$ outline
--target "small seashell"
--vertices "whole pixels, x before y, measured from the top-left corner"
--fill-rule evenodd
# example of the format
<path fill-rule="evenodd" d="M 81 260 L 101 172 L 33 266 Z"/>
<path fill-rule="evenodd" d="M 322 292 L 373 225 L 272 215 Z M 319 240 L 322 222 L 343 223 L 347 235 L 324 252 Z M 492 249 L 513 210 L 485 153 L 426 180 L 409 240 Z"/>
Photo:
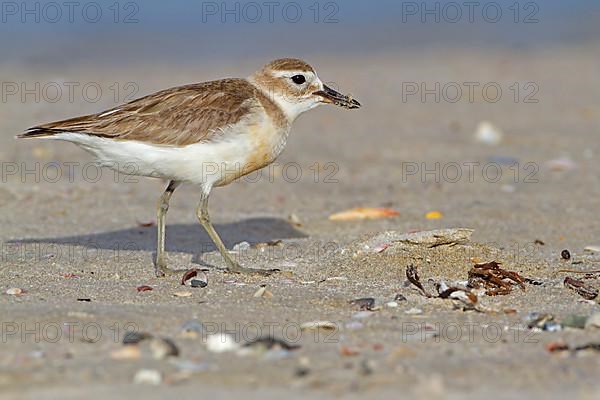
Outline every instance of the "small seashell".
<path fill-rule="evenodd" d="M 192 269 L 187 271 L 186 271 L 182 277 L 181 284 L 183 285 L 190 286 L 196 288 L 198 287 L 203 288 L 208 285 L 208 277 L 204 271 L 197 269 Z"/>
<path fill-rule="evenodd" d="M 386 249 L 390 247 L 390 244 L 386 243 L 379 245 L 374 248 L 373 251 L 373 252 L 377 253 L 381 253 L 385 251 Z"/>
<path fill-rule="evenodd" d="M 192 292 L 188 291 L 179 291 L 172 294 L 176 297 L 190 297 L 192 294 Z"/>
<path fill-rule="evenodd" d="M 141 369 L 136 372 L 133 379 L 133 383 L 137 384 L 141 384 L 160 385 L 162 382 L 162 375 L 159 371 L 151 369 Z"/>
<path fill-rule="evenodd" d="M 211 352 L 217 353 L 221 353 L 235 351 L 240 349 L 240 344 L 236 342 L 234 337 L 231 335 L 223 333 L 218 334 L 214 334 L 207 337 L 206 343 L 207 349 Z"/>
<path fill-rule="evenodd" d="M 391 308 L 396 308 L 398 307 L 398 303 L 396 301 L 393 301 L 386 303 L 386 307 Z"/>
<path fill-rule="evenodd" d="M 441 212 L 437 211 L 433 211 L 426 213 L 425 216 L 426 219 L 431 220 L 439 219 L 443 218 L 443 214 Z"/>
<path fill-rule="evenodd" d="M 424 312 L 420 309 L 416 308 L 412 308 L 410 309 L 405 311 L 405 314 L 414 315 L 422 314 Z"/>
<path fill-rule="evenodd" d="M 20 288 L 11 288 L 4 292 L 8 295 L 19 295 L 23 294 L 24 291 Z"/>
<path fill-rule="evenodd" d="M 110 358 L 116 360 L 128 360 L 139 359 L 141 356 L 141 352 L 139 346 L 132 345 L 128 345 L 115 350 L 110 353 Z"/>
<path fill-rule="evenodd" d="M 355 220 L 376 219 L 396 217 L 401 214 L 397 211 L 392 209 L 386 208 L 378 208 L 360 207 L 355 208 L 333 214 L 329 216 L 329 220 L 336 221 L 351 221 Z"/>
<path fill-rule="evenodd" d="M 246 251 L 250 249 L 251 247 L 250 243 L 246 242 L 248 241 L 244 241 L 239 243 L 238 243 L 233 246 L 232 251 L 237 252 Z"/>
<path fill-rule="evenodd" d="M 569 171 L 577 168 L 577 164 L 569 158 L 564 157 L 548 161 L 545 164 L 546 167 L 552 171 L 557 171 L 555 172 L 564 171 Z"/>
<path fill-rule="evenodd" d="M 150 286 L 146 285 L 142 285 L 142 286 L 137 287 L 137 291 L 140 292 L 152 291 L 154 289 Z"/>
<path fill-rule="evenodd" d="M 600 253 L 600 246 L 586 246 L 584 249 L 584 251 L 594 253 Z"/>
<path fill-rule="evenodd" d="M 298 216 L 295 214 L 293 213 L 289 215 L 288 220 L 291 224 L 297 227 L 301 227 L 302 226 L 302 222 Z"/>
<path fill-rule="evenodd" d="M 267 298 L 271 298 L 273 297 L 273 293 L 266 289 L 266 285 L 262 285 L 254 294 L 253 297 L 257 298 L 262 297 Z"/>
<path fill-rule="evenodd" d="M 317 330 L 321 329 L 328 330 L 337 330 L 339 325 L 334 322 L 330 321 L 326 321 L 322 320 L 324 321 L 315 321 L 305 322 L 300 325 L 300 329 L 303 330 Z"/>

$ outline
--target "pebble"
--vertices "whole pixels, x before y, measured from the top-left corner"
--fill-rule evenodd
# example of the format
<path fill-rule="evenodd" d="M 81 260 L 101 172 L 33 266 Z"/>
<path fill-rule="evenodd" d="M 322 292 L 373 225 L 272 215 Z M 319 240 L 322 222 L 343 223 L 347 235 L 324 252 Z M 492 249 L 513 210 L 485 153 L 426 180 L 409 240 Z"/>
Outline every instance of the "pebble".
<path fill-rule="evenodd" d="M 397 294 L 394 299 L 396 301 L 407 301 L 407 299 L 404 295 L 400 294 Z"/>
<path fill-rule="evenodd" d="M 475 138 L 477 142 L 482 143 L 493 146 L 499 145 L 502 141 L 504 136 L 503 132 L 497 127 L 488 121 L 482 121 L 477 126 L 475 134 Z"/>
<path fill-rule="evenodd" d="M 405 314 L 414 315 L 422 314 L 424 312 L 420 309 L 416 308 L 412 308 L 410 309 L 405 311 Z"/>
<path fill-rule="evenodd" d="M 178 291 L 180 292 L 175 292 L 173 295 L 176 297 L 189 297 L 193 294 L 191 292 L 187 291 Z"/>
<path fill-rule="evenodd" d="M 396 308 L 398 307 L 398 303 L 395 301 L 391 301 L 387 303 L 386 302 L 386 307 L 391 308 Z"/>
<path fill-rule="evenodd" d="M 141 384 L 160 385 L 162 382 L 162 375 L 159 371 L 151 369 L 139 369 L 136 373 L 132 381 L 136 384 Z"/>
<path fill-rule="evenodd" d="M 152 354 L 153 358 L 160 360 L 171 356 L 176 357 L 179 355 L 179 350 L 175 344 L 171 339 L 165 338 L 153 338 L 150 342 L 150 350 Z"/>
<path fill-rule="evenodd" d="M 149 339 L 153 336 L 149 333 L 133 331 L 127 331 L 124 336 L 122 343 L 125 345 L 129 345 L 138 344 L 144 340 Z"/>
<path fill-rule="evenodd" d="M 569 251 L 565 249 L 561 251 L 561 258 L 565 260 L 569 260 L 571 257 L 571 255 Z"/>
<path fill-rule="evenodd" d="M 360 299 L 356 299 L 349 301 L 349 304 L 353 305 L 358 306 L 360 310 L 372 310 L 375 306 L 375 299 L 373 298 L 358 298 Z"/>
<path fill-rule="evenodd" d="M 217 353 L 221 353 L 235 351 L 240 349 L 240 344 L 236 342 L 234 336 L 227 334 L 222 333 L 218 334 L 214 334 L 207 337 L 206 343 L 207 349 L 211 352 Z"/>
<path fill-rule="evenodd" d="M 249 250 L 251 247 L 250 243 L 246 242 L 248 241 L 244 241 L 239 243 L 238 243 L 233 246 L 232 251 L 236 252 L 245 251 Z"/>
<path fill-rule="evenodd" d="M 21 295 L 23 292 L 24 291 L 20 288 L 11 288 L 4 292 L 8 295 Z"/>
<path fill-rule="evenodd" d="M 203 326 L 199 321 L 191 320 L 186 322 L 182 325 L 181 330 L 179 336 L 184 338 L 195 339 L 201 335 L 203 331 Z"/>

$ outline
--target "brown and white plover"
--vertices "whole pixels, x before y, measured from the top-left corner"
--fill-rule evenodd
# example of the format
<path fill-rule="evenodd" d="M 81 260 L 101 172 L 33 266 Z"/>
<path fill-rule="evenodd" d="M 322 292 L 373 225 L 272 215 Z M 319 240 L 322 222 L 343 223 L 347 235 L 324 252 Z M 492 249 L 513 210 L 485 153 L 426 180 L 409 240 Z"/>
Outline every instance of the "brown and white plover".
<path fill-rule="evenodd" d="M 100 165 L 112 168 L 127 174 L 168 179 L 169 183 L 158 204 L 158 238 L 156 260 L 156 274 L 163 277 L 168 271 L 165 250 L 165 222 L 170 198 L 177 187 L 183 183 L 200 185 L 201 194 L 196 216 L 225 260 L 228 271 L 238 273 L 265 273 L 269 272 L 241 267 L 230 255 L 210 221 L 208 210 L 208 198 L 213 188 L 226 185 L 240 177 L 269 165 L 280 155 L 286 144 L 292 124 L 299 115 L 325 102 L 350 109 L 359 108 L 361 104 L 349 96 L 343 95 L 323 84 L 312 67 L 302 60 L 289 58 L 273 61 L 246 79 L 226 79 L 171 88 L 141 98 L 100 113 L 39 125 L 29 129 L 17 137 L 55 139 L 74 143 L 94 155 Z"/>

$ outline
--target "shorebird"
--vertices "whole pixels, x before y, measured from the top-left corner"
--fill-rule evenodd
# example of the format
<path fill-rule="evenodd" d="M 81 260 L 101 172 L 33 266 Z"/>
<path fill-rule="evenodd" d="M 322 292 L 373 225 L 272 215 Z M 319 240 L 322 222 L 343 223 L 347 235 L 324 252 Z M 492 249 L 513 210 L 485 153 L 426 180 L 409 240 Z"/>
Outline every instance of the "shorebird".
<path fill-rule="evenodd" d="M 183 182 L 199 185 L 201 189 L 200 201 L 196 213 L 197 218 L 216 246 L 225 261 L 227 271 L 235 273 L 254 273 L 269 274 L 268 270 L 259 270 L 241 267 L 230 255 L 211 222 L 208 211 L 208 199 L 213 188 L 226 185 L 237 179 L 272 163 L 284 149 L 293 123 L 299 115 L 322 104 L 327 103 L 350 109 L 359 108 L 361 104 L 350 96 L 343 95 L 323 83 L 309 64 L 299 59 L 286 58 L 273 61 L 245 79 L 231 78 L 171 88 L 149 95 L 100 113 L 39 125 L 29 129 L 17 138 L 44 138 L 72 142 L 92 154 L 100 166 L 108 167 L 126 174 L 166 179 L 170 182 L 159 200 L 157 211 L 157 246 L 155 269 L 157 276 L 163 276 L 170 272 L 165 254 L 166 216 L 172 194 Z"/>

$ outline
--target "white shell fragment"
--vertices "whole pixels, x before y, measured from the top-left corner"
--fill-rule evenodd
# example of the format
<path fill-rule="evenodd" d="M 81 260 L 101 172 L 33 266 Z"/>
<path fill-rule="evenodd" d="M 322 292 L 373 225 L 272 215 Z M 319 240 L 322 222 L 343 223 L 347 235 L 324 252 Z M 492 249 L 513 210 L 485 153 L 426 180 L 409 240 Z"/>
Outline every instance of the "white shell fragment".
<path fill-rule="evenodd" d="M 312 321 L 303 323 L 300 325 L 300 329 L 303 330 L 316 330 L 320 329 L 329 330 L 337 330 L 339 325 L 334 322 L 321 320 L 323 321 Z"/>
<path fill-rule="evenodd" d="M 136 384 L 141 384 L 160 385 L 162 381 L 162 375 L 159 371 L 151 369 L 139 369 L 136 373 L 132 381 Z"/>
<path fill-rule="evenodd" d="M 208 336 L 206 341 L 206 345 L 207 349 L 211 352 L 218 353 L 222 353 L 234 351 L 238 350 L 242 346 L 237 342 L 236 342 L 234 337 L 231 335 L 223 333 Z"/>
<path fill-rule="evenodd" d="M 475 138 L 477 142 L 493 146 L 498 145 L 502 142 L 504 135 L 502 131 L 497 127 L 488 121 L 482 121 L 477 126 L 475 134 Z"/>

